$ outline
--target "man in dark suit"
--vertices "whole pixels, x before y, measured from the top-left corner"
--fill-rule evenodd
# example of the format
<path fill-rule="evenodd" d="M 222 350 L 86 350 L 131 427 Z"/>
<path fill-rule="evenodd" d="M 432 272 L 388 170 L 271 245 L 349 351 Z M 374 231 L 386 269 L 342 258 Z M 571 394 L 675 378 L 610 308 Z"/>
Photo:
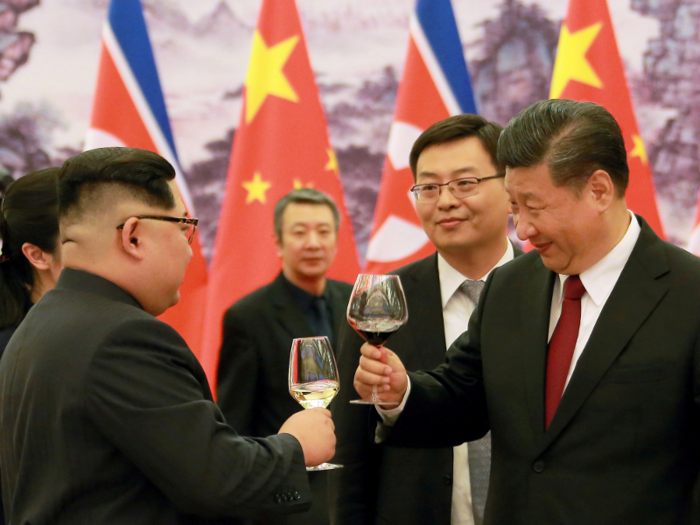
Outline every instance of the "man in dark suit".
<path fill-rule="evenodd" d="M 218 368 L 217 401 L 228 422 L 247 435 L 264 436 L 276 432 L 286 419 L 303 409 L 289 393 L 288 380 L 289 355 L 293 338 L 326 335 L 334 345 L 338 328 L 344 323 L 346 307 L 352 288 L 349 284 L 327 278 L 326 273 L 335 256 L 340 217 L 335 203 L 325 194 L 317 190 L 305 188 L 292 191 L 277 202 L 274 213 L 275 234 L 282 270 L 275 280 L 238 301 L 225 312 L 223 338 Z M 305 513 L 274 519 L 274 524 L 290 524 L 319 525 L 328 524 L 327 485 L 328 472 L 309 473 L 313 497 L 311 509 Z M 255 523 L 265 523 L 264 518 Z"/>
<path fill-rule="evenodd" d="M 267 512 L 283 514 L 307 509 L 311 497 L 304 465 L 328 460 L 334 453 L 333 425 L 328 410 L 308 410 L 289 419 L 275 436 L 257 440 L 240 437 L 226 422 L 212 399 L 204 372 L 176 331 L 154 318 L 179 301 L 179 288 L 192 253 L 189 246 L 198 220 L 187 218 L 170 163 L 151 152 L 124 148 L 91 150 L 66 161 L 59 174 L 59 213 L 64 269 L 56 286 L 30 311 L 8 346 L 0 364 L 0 457 L 6 514 L 10 523 L 61 524 L 191 524 Z"/>
<path fill-rule="evenodd" d="M 476 305 L 480 288 L 490 271 L 514 258 L 514 248 L 506 237 L 510 207 L 503 181 L 504 168 L 497 162 L 497 143 L 502 127 L 475 115 L 466 114 L 448 118 L 431 126 L 416 140 L 410 155 L 410 164 L 417 184 L 414 188 L 417 212 L 427 236 L 437 248 L 437 253 L 398 270 L 408 303 L 409 319 L 408 324 L 388 341 L 408 370 L 432 369 L 445 361 L 445 350 L 464 330 Z M 365 438 L 369 407 L 347 404 L 358 395 L 351 389 L 341 390 L 332 408 L 338 439 L 336 461 L 346 466 L 331 476 L 331 499 L 335 525 L 370 525 L 384 523 L 407 525 L 480 525 L 485 503 L 490 461 L 490 436 L 471 444 L 462 443 L 455 447 L 427 448 L 405 448 L 385 447 L 371 442 Z M 342 385 L 351 384 L 363 341 L 346 323 L 342 331 L 338 357 Z"/>
<path fill-rule="evenodd" d="M 377 431 L 399 446 L 441 446 L 479 437 L 491 429 L 493 457 L 485 523 L 494 525 L 625 525 L 697 524 L 692 515 L 692 495 L 700 469 L 700 364 L 700 259 L 658 238 L 644 221 L 627 210 L 624 197 L 628 176 L 625 145 L 618 125 L 608 111 L 592 103 L 554 100 L 536 103 L 513 119 L 500 137 L 498 155 L 507 168 L 506 187 L 510 195 L 518 236 L 531 242 L 536 250 L 491 273 L 468 329 L 448 351 L 448 363 L 430 372 L 410 374 L 410 391 L 406 373 L 396 355 L 366 345 L 354 380 L 362 395 L 379 383 L 384 401 L 402 400 L 406 405 L 391 411 Z"/>

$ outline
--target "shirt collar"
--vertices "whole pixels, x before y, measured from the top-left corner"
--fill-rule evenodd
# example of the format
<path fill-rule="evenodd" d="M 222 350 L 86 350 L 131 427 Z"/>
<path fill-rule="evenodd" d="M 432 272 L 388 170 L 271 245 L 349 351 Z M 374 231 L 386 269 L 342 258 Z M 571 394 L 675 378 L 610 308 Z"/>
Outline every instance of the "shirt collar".
<path fill-rule="evenodd" d="M 465 280 L 465 276 L 455 269 L 438 253 L 438 271 L 440 283 L 442 303 L 443 308 L 452 296 Z M 501 266 L 510 261 L 514 258 L 514 250 L 511 242 L 508 241 L 505 253 L 492 269 L 483 276 L 480 280 L 486 280 L 491 271 L 496 268 Z"/>
<path fill-rule="evenodd" d="M 297 286 L 290 281 L 282 274 L 281 274 L 285 283 L 288 287 L 291 293 L 299 303 L 299 304 L 311 306 L 317 302 L 320 297 L 327 301 L 327 287 L 324 288 L 324 292 L 319 297 L 306 291 Z"/>
<path fill-rule="evenodd" d="M 628 210 L 631 219 L 627 231 L 621 240 L 612 250 L 593 266 L 580 274 L 580 278 L 588 294 L 596 306 L 600 307 L 608 298 L 617 281 L 633 250 L 641 231 L 641 227 L 633 213 Z M 568 276 L 559 274 L 558 286 L 559 298 L 561 295 L 563 284 Z"/>

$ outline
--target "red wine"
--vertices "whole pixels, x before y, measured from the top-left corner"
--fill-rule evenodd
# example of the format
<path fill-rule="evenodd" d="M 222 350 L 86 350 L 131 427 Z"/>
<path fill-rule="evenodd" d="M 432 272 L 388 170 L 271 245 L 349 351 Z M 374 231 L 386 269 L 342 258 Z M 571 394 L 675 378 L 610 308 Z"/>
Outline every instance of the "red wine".
<path fill-rule="evenodd" d="M 376 346 L 382 346 L 388 338 L 405 324 L 401 321 L 388 321 L 384 320 L 378 321 L 365 321 L 355 322 L 349 319 L 351 326 L 370 344 Z"/>

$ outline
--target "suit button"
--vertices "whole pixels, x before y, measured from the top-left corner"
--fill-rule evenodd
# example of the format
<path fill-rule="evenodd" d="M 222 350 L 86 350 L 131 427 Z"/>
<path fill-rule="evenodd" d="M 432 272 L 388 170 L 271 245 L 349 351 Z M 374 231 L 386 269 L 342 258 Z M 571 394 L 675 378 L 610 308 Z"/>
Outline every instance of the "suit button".
<path fill-rule="evenodd" d="M 282 503 L 282 496 L 279 494 L 278 493 L 275 497 L 275 502 L 278 504 Z"/>
<path fill-rule="evenodd" d="M 287 501 L 292 502 L 294 499 L 294 494 L 292 492 L 288 492 L 286 495 L 287 497 Z"/>
<path fill-rule="evenodd" d="M 448 475 L 444 475 L 443 478 L 444 484 L 447 485 L 451 485 L 453 481 L 452 476 Z"/>
<path fill-rule="evenodd" d="M 542 473 L 545 469 L 545 462 L 540 460 L 537 460 L 533 465 L 533 470 L 537 473 Z"/>
<path fill-rule="evenodd" d="M 297 491 L 295 491 L 294 494 L 294 499 L 296 500 L 300 500 L 301 498 L 301 494 Z"/>

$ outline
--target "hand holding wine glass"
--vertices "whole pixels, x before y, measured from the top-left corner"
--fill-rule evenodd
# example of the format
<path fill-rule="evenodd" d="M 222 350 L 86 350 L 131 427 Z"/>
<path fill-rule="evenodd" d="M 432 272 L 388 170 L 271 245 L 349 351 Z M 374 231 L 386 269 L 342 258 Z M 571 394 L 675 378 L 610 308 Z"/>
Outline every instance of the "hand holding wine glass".
<path fill-rule="evenodd" d="M 347 309 L 347 319 L 351 326 L 371 345 L 381 347 L 388 338 L 406 324 L 408 317 L 408 310 L 405 295 L 399 277 L 394 275 L 376 275 L 360 274 L 357 278 Z M 376 385 L 373 385 L 371 399 L 352 400 L 351 403 L 362 404 L 399 404 L 395 402 L 379 401 Z"/>
<path fill-rule="evenodd" d="M 327 337 L 296 338 L 292 342 L 288 380 L 290 393 L 305 409 L 318 408 L 327 408 L 339 389 L 339 376 L 335 359 L 329 341 Z M 342 467 L 342 465 L 323 463 L 319 465 L 307 467 L 309 471 L 328 470 Z"/>

